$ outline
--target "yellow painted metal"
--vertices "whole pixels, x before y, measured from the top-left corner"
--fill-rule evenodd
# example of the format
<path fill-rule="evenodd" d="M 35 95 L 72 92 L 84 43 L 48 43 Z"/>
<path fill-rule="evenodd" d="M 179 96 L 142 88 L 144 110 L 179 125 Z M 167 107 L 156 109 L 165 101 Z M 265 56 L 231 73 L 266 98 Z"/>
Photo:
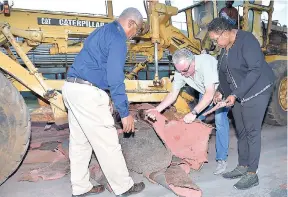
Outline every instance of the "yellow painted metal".
<path fill-rule="evenodd" d="M 15 28 L 21 30 L 36 30 L 44 32 L 48 32 L 58 34 L 62 31 L 62 34 L 68 34 L 77 36 L 82 37 L 89 35 L 94 29 L 112 21 L 114 19 L 107 16 L 102 16 L 81 14 L 75 13 L 59 12 L 55 12 L 36 10 L 22 9 L 16 8 L 12 8 L 11 11 L 12 13 L 10 17 L 5 17 L 2 13 L 0 16 L 0 22 L 6 22 L 10 24 Z M 55 25 L 51 26 L 52 20 L 49 19 L 60 19 L 59 22 L 63 25 Z M 82 27 L 79 27 L 79 23 L 81 23 Z M 23 18 L 26 20 L 18 20 Z M 91 21 L 96 22 L 91 24 Z"/>
<path fill-rule="evenodd" d="M 108 16 L 104 16 L 88 15 L 73 13 L 74 14 L 63 12 L 53 12 L 36 10 L 18 9 L 12 9 L 13 14 L 9 17 L 6 17 L 2 14 L 0 14 L 0 22 L 7 23 L 11 25 L 10 32 L 15 36 L 25 38 L 25 42 L 30 42 L 26 45 L 31 46 L 37 46 L 42 43 L 55 44 L 51 49 L 51 54 L 77 53 L 81 50 L 82 46 L 78 47 L 72 47 L 68 46 L 68 38 L 71 37 L 87 37 L 95 28 L 100 27 L 114 20 L 112 7 L 112 2 L 108 0 L 107 4 L 108 8 Z M 53 26 L 53 20 L 58 20 L 59 24 Z M 26 20 L 18 20 L 24 18 Z M 28 50 L 23 50 L 28 53 Z"/>
<path fill-rule="evenodd" d="M 161 87 L 155 87 L 153 84 L 153 80 L 127 80 L 126 78 L 125 83 L 127 95 L 130 102 L 161 102 L 166 95 L 170 92 L 172 87 L 170 79 L 165 77 L 161 79 L 163 86 Z M 20 91 L 38 91 L 39 93 L 38 95 L 42 97 L 44 91 L 41 91 L 41 89 L 35 80 L 31 80 L 27 81 L 27 84 L 31 84 L 30 85 L 26 87 L 21 84 L 20 80 L 17 79 L 16 81 L 13 81 L 13 85 Z M 46 86 L 52 87 L 56 90 L 61 91 L 65 81 L 63 80 L 52 80 L 48 79 L 44 82 L 48 85 Z M 26 77 L 28 76 L 24 76 L 24 80 Z M 16 74 L 18 73 L 17 71 Z"/>
<path fill-rule="evenodd" d="M 47 93 L 43 87 L 39 82 L 36 77 L 36 76 L 31 73 L 26 69 L 19 64 L 14 61 L 2 52 L 0 50 L 1 68 L 16 80 L 23 86 L 28 87 L 30 91 L 32 91 L 42 98 L 45 98 L 46 93 Z M 51 106 L 54 115 L 55 121 L 55 123 L 60 125 L 66 123 L 67 121 L 67 115 L 65 107 L 63 102 L 62 95 L 58 92 L 55 91 L 52 98 L 47 99 Z M 45 87 L 50 87 L 45 83 L 44 81 Z"/>
<path fill-rule="evenodd" d="M 178 113 L 186 114 L 190 112 L 191 111 L 189 105 L 190 102 L 194 101 L 194 97 L 183 91 L 182 91 L 177 98 L 176 102 L 174 103 L 174 107 L 175 107 Z"/>
<path fill-rule="evenodd" d="M 14 37 L 11 33 L 7 24 L 0 23 L 0 27 L 2 31 L 2 32 L 10 43 L 14 48 L 18 54 L 24 62 L 28 69 L 31 74 L 33 74 L 44 90 L 44 91 L 48 91 L 48 87 L 46 85 L 43 81 L 43 77 L 42 76 L 37 70 L 25 53 L 23 51 L 21 48 L 21 47 L 17 42 Z"/>
<path fill-rule="evenodd" d="M 171 90 L 172 86 L 172 84 L 170 79 L 165 77 L 161 79 L 163 86 L 164 87 L 157 87 L 153 86 L 153 80 L 127 80 L 126 78 L 125 83 L 128 99 L 131 102 L 139 103 L 144 102 L 161 102 L 167 95 Z M 189 107 L 187 103 L 194 100 L 194 98 L 188 94 L 182 91 L 180 95 L 175 103 L 175 107 L 179 109 L 180 110 L 178 111 L 185 112 L 189 111 Z M 53 87 L 60 92 L 64 84 L 64 80 L 45 80 L 45 82 L 49 87 Z M 20 91 L 31 91 L 16 80 L 17 81 L 13 81 L 13 85 Z"/>
<path fill-rule="evenodd" d="M 149 5 L 151 9 L 151 21 L 150 19 L 151 24 L 150 25 L 152 29 L 152 43 L 160 43 L 160 29 L 159 31 L 160 26 L 159 15 L 156 9 L 157 9 L 156 6 L 159 3 L 156 1 L 151 1 L 149 4 Z"/>
<path fill-rule="evenodd" d="M 287 61 L 288 61 L 287 56 L 279 55 L 268 55 L 264 57 L 266 58 L 265 59 L 268 63 L 273 62 L 278 60 Z"/>
<path fill-rule="evenodd" d="M 114 17 L 113 12 L 113 7 L 112 0 L 106 0 L 107 11 L 108 13 L 107 14 L 108 18 L 113 18 Z"/>
<path fill-rule="evenodd" d="M 280 82 L 279 88 L 278 93 L 279 91 L 278 96 L 279 102 L 282 109 L 287 112 L 287 99 L 288 101 L 287 92 L 287 76 L 283 78 Z"/>

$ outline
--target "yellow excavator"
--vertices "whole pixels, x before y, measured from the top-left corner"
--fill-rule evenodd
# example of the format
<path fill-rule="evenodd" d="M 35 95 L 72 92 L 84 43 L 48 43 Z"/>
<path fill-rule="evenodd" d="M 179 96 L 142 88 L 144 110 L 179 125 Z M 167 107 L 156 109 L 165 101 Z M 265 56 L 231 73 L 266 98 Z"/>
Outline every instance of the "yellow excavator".
<path fill-rule="evenodd" d="M 18 168 L 27 150 L 29 142 L 31 129 L 31 117 L 23 98 L 19 92 L 31 91 L 41 100 L 51 106 L 51 110 L 55 124 L 60 125 L 67 123 L 67 113 L 62 100 L 61 90 L 64 80 L 45 79 L 26 54 L 42 45 L 50 46 L 50 55 L 74 53 L 80 52 L 83 42 L 74 42 L 73 39 L 84 39 L 95 29 L 115 20 L 112 1 L 106 1 L 107 15 L 101 16 L 73 13 L 43 11 L 39 10 L 17 9 L 9 5 L 8 1 L 4 0 L 0 5 L 0 101 L 0 185 Z M 127 62 L 134 60 L 137 53 L 146 57 L 145 61 L 136 63 L 131 72 L 127 72 L 125 81 L 128 98 L 131 103 L 143 103 L 147 102 L 154 103 L 161 102 L 171 89 L 172 76 L 159 78 L 159 61 L 167 50 L 171 54 L 179 48 L 186 48 L 199 55 L 203 49 L 216 57 L 219 51 L 208 38 L 206 26 L 212 19 L 218 16 L 219 11 L 224 5 L 216 0 L 202 1 L 181 10 L 168 4 L 160 3 L 156 0 L 150 1 L 145 0 L 144 5 L 147 15 L 147 19 L 144 24 L 140 35 L 127 43 L 129 51 L 127 55 Z M 287 28 L 278 25 L 272 21 L 273 1 L 267 6 L 262 5 L 261 1 L 250 2 L 245 0 L 237 7 L 243 9 L 243 16 L 239 17 L 238 28 L 253 32 L 260 42 L 267 61 L 273 68 L 277 77 L 275 88 L 266 116 L 266 122 L 275 125 L 287 125 L 287 111 L 287 36 L 286 38 Z M 190 111 L 188 103 L 195 99 L 183 90 L 174 105 L 178 113 L 186 113 Z M 134 79 L 139 71 L 146 68 L 148 63 L 153 63 L 155 67 L 155 75 L 153 80 L 140 80 Z M 187 21 L 187 35 L 172 25 L 171 17 L 178 14 L 185 14 Z M 268 13 L 268 21 L 261 21 L 261 15 L 264 11 Z"/>

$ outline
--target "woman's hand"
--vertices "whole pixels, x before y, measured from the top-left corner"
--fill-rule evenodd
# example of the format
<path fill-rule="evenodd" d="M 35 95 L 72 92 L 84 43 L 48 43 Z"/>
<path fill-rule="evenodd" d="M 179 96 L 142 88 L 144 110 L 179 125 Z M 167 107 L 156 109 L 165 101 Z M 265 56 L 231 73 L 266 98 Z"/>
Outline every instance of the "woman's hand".
<path fill-rule="evenodd" d="M 230 97 L 229 95 L 225 101 L 227 105 L 227 107 L 230 107 L 234 105 L 236 100 L 236 97 L 234 95 L 230 95 Z"/>
<path fill-rule="evenodd" d="M 223 96 L 220 92 L 217 91 L 214 96 L 213 101 L 214 104 L 216 104 L 222 100 Z"/>

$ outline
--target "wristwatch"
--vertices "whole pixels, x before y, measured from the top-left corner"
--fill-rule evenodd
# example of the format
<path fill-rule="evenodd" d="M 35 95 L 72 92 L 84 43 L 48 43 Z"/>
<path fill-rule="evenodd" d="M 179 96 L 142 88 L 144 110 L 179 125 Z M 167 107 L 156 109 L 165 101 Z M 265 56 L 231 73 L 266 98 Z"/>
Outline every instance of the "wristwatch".
<path fill-rule="evenodd" d="M 192 113 L 192 114 L 197 116 L 198 114 L 196 110 L 194 108 L 191 113 Z"/>

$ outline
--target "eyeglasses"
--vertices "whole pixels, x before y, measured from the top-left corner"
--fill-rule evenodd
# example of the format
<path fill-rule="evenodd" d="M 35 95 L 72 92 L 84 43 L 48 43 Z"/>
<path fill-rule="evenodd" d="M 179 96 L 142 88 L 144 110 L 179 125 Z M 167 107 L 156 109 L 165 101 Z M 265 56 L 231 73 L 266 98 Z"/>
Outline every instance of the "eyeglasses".
<path fill-rule="evenodd" d="M 222 33 L 215 39 L 211 41 L 215 44 L 219 44 L 218 43 L 219 38 L 223 35 L 224 31 L 220 32 Z"/>

